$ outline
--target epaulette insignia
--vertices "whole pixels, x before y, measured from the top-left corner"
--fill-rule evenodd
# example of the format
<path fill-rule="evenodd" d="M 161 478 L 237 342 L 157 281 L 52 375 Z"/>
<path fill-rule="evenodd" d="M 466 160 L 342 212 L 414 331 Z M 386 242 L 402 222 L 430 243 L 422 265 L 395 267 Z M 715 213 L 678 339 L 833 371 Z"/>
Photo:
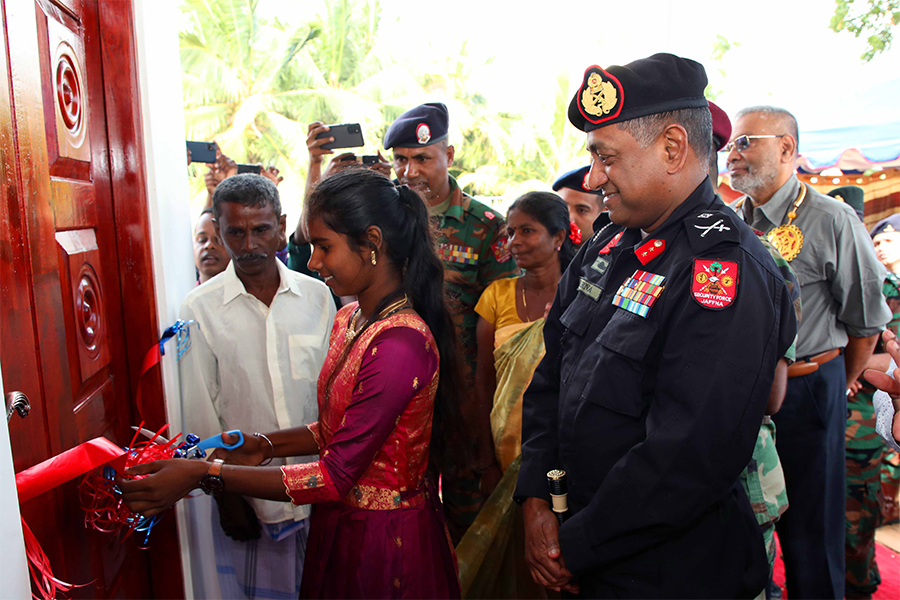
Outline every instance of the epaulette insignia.
<path fill-rule="evenodd" d="M 717 211 L 707 211 L 686 219 L 684 223 L 692 250 L 696 253 L 700 253 L 722 242 L 740 243 L 741 236 L 738 226 L 729 214 Z"/>
<path fill-rule="evenodd" d="M 489 211 L 485 211 L 484 216 L 489 220 L 493 220 L 496 216 L 493 212 Z"/>
<path fill-rule="evenodd" d="M 594 65 L 588 68 L 585 72 L 582 85 L 578 95 L 578 106 L 579 110 L 586 120 L 595 125 L 618 117 L 622 109 L 624 98 L 623 87 L 617 78 L 598 66 Z"/>
<path fill-rule="evenodd" d="M 721 310 L 731 305 L 735 300 L 738 288 L 739 274 L 739 266 L 737 262 L 695 258 L 693 263 L 692 284 L 692 297 L 703 307 L 714 310 Z"/>

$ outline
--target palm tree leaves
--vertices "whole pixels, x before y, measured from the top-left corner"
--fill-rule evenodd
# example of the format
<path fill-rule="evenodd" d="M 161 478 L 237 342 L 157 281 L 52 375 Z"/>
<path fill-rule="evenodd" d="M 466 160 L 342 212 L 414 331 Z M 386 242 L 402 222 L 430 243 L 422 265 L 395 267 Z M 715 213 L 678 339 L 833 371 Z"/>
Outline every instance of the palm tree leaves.
<path fill-rule="evenodd" d="M 378 0 L 314 0 L 293 7 L 290 19 L 265 13 L 274 6 L 253 0 L 182 0 L 183 14 L 180 42 L 187 139 L 213 140 L 236 161 L 274 164 L 288 177 L 302 186 L 308 160 L 305 143 L 308 122 L 361 122 L 368 146 L 379 145 L 389 125 L 405 110 L 422 102 L 443 101 L 452 115 L 450 137 L 458 149 L 452 172 L 471 193 L 508 196 L 528 186 L 547 188 L 560 171 L 571 168 L 584 142 L 565 121 L 570 90 L 568 77 L 561 77 L 551 101 L 524 115 L 497 111 L 471 82 L 493 59 L 474 59 L 464 42 L 456 53 L 429 61 L 397 61 L 379 45 L 379 25 L 383 12 Z"/>

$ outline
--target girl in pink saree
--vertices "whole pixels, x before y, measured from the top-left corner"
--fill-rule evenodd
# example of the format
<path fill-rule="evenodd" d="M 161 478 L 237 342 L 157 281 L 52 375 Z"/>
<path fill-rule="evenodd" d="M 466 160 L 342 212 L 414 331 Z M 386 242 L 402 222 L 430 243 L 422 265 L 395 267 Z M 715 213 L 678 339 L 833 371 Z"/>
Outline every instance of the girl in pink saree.
<path fill-rule="evenodd" d="M 453 324 L 443 298 L 443 271 L 430 237 L 427 210 L 419 195 L 370 170 L 350 169 L 323 180 L 308 199 L 306 218 L 313 251 L 309 264 L 338 296 L 357 296 L 358 301 L 341 308 L 334 321 L 328 353 L 318 380 L 319 420 L 304 427 L 245 437 L 245 445 L 231 452 L 218 451 L 210 458 L 225 458 L 219 474 L 225 490 L 250 496 L 314 504 L 301 591 L 303 598 L 459 598 L 455 555 L 449 540 L 431 466 L 443 451 L 444 432 L 456 427 L 456 354 Z M 152 516 L 198 486 L 211 468 L 209 463 L 176 459 L 143 465 L 128 474 L 150 474 L 141 480 L 121 481 L 122 492 L 131 509 Z M 258 466 L 271 456 L 291 456 L 319 454 L 319 461 L 276 468 Z"/>

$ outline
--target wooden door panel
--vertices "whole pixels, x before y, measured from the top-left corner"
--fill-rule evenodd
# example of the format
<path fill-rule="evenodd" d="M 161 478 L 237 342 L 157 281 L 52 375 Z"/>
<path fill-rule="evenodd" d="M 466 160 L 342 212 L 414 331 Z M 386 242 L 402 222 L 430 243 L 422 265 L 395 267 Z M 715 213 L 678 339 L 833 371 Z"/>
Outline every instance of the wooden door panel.
<path fill-rule="evenodd" d="M 26 392 L 34 406 L 28 419 L 12 421 L 10 432 L 17 472 L 88 439 L 102 434 L 123 445 L 132 437 L 128 426 L 136 421 L 132 406 L 143 354 L 158 335 L 143 175 L 140 120 L 131 1 L 125 0 L 0 0 L 0 19 L 7 43 L 0 45 L 0 297 L 0 351 L 7 388 Z M 60 577 L 78 583 L 93 580 L 93 585 L 73 592 L 73 597 L 177 597 L 183 593 L 174 518 L 163 519 L 155 528 L 150 552 L 137 551 L 134 542 L 85 529 L 75 481 L 23 504 L 22 510 Z M 148 425 L 158 428 L 165 420 L 158 373 L 153 374 L 144 388 Z M 161 573 L 151 582 L 150 571 Z"/>

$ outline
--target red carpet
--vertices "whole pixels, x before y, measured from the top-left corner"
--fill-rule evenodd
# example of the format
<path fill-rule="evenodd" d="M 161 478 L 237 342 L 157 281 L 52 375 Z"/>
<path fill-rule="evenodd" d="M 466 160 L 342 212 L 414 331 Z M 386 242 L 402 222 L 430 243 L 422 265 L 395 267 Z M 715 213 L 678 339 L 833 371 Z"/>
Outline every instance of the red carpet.
<path fill-rule="evenodd" d="M 876 558 L 882 582 L 873 596 L 873 600 L 895 600 L 900 598 L 900 554 L 885 546 L 876 542 Z M 774 566 L 773 581 L 782 588 L 783 598 L 788 599 L 784 584 L 785 580 L 784 566 L 781 556 L 781 549 L 776 536 L 777 552 Z"/>

